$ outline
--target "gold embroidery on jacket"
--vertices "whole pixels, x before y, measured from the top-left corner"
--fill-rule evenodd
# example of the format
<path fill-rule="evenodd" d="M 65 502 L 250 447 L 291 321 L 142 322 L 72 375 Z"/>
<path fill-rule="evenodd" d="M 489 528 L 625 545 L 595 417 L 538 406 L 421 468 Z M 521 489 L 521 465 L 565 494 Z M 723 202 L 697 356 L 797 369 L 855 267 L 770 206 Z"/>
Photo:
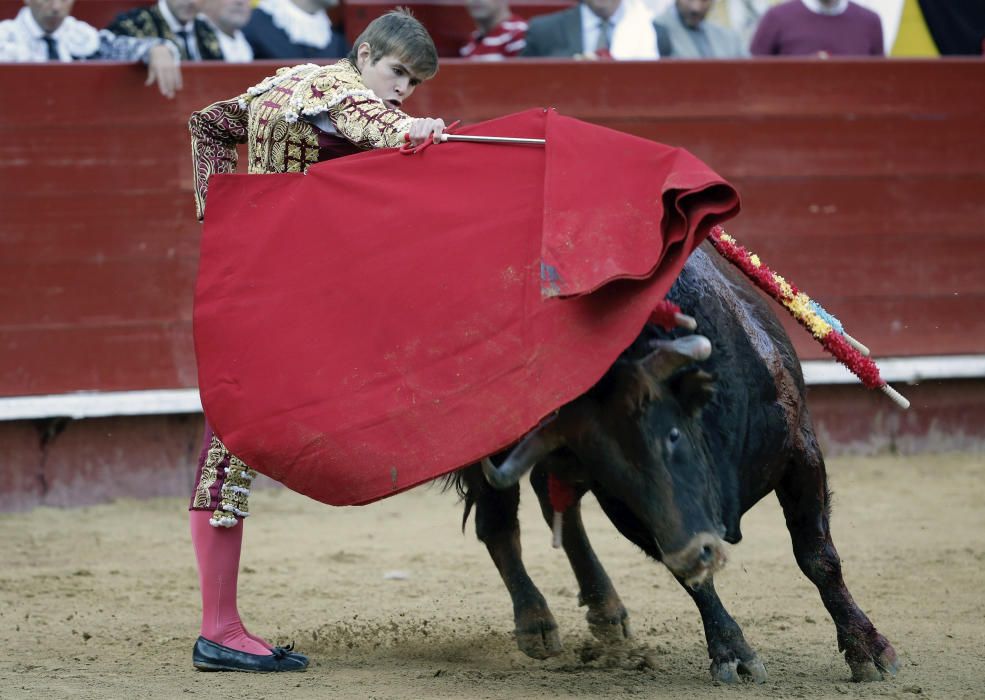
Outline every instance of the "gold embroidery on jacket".
<path fill-rule="evenodd" d="M 220 441 L 213 435 L 201 473 L 200 480 L 195 492 L 194 508 L 207 508 L 211 506 L 211 495 L 210 490 L 218 478 L 218 467 L 228 453 Z"/>
<path fill-rule="evenodd" d="M 241 460 L 234 455 L 230 455 L 228 465 L 225 469 L 225 477 L 219 494 L 220 500 L 217 508 L 210 519 L 210 524 L 217 527 L 232 527 L 236 525 L 238 518 L 244 518 L 250 515 L 248 501 L 253 480 L 257 477 L 257 472 L 251 469 Z"/>
<path fill-rule="evenodd" d="M 341 136 L 363 149 L 401 146 L 411 120 L 405 113 L 389 107 L 366 87 L 356 69 L 346 59 L 326 67 L 309 64 L 281 70 L 250 89 L 239 99 L 242 105 L 249 106 L 250 116 L 249 124 L 251 156 L 250 172 L 303 172 L 317 160 L 317 129 L 303 118 L 315 117 L 327 111 Z M 278 151 L 268 142 L 275 138 L 286 138 L 282 151 Z M 285 131 L 271 131 L 281 122 Z"/>
<path fill-rule="evenodd" d="M 318 129 L 306 120 L 327 112 L 340 135 L 362 149 L 400 147 L 412 119 L 400 110 L 390 108 L 367 88 L 351 63 L 344 59 L 331 66 L 304 64 L 279 70 L 235 99 L 217 102 L 192 115 L 189 125 L 192 135 L 196 202 L 199 219 L 203 217 L 209 177 L 213 174 L 234 172 L 237 164 L 236 144 L 246 143 L 248 150 L 248 172 L 263 174 L 304 171 L 318 160 Z"/>
<path fill-rule="evenodd" d="M 222 59 L 223 55 L 219 42 L 218 37 L 213 31 L 201 31 L 196 33 L 196 39 L 200 45 L 200 53 L 204 60 L 208 60 L 213 57 Z"/>
<path fill-rule="evenodd" d="M 194 189 L 198 219 L 203 219 L 209 179 L 214 173 L 235 173 L 238 160 L 237 144 L 246 143 L 247 125 L 246 109 L 235 99 L 215 103 L 192 115 L 189 122 L 193 163 Z"/>

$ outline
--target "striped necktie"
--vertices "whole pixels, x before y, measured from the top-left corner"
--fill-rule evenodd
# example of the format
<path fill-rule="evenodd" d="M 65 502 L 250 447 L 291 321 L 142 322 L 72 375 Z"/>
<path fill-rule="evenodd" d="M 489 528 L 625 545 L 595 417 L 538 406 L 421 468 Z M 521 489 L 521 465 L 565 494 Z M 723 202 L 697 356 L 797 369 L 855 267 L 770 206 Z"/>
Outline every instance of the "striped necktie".
<path fill-rule="evenodd" d="M 176 31 L 176 36 L 179 38 L 182 55 L 182 59 L 191 60 L 192 58 L 188 37 L 188 32 L 184 29 Z"/>
<path fill-rule="evenodd" d="M 610 49 L 611 32 L 613 28 L 613 24 L 611 20 L 606 19 L 599 22 L 599 35 L 595 51 L 597 52 Z"/>

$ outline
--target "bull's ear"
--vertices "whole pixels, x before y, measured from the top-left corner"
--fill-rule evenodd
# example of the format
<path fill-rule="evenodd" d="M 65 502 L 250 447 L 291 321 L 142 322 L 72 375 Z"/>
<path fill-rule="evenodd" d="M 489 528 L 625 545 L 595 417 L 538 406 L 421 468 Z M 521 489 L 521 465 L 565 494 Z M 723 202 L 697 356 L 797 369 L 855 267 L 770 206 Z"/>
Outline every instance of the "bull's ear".
<path fill-rule="evenodd" d="M 713 375 L 698 369 L 690 369 L 675 375 L 668 383 L 674 395 L 684 410 L 692 416 L 697 416 L 713 397 L 715 392 Z"/>

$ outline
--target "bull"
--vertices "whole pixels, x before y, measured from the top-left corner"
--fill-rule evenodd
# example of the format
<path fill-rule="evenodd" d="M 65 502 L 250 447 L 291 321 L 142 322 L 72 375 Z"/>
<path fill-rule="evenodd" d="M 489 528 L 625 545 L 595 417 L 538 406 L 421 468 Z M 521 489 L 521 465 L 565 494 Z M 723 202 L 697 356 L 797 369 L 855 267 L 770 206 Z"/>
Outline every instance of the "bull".
<path fill-rule="evenodd" d="M 808 413 L 800 365 L 788 337 L 762 296 L 706 244 L 694 252 L 668 296 L 696 319 L 702 335 L 667 334 L 649 325 L 591 390 L 558 410 L 553 419 L 525 436 L 498 467 L 488 460 L 458 473 L 457 482 L 465 501 L 464 525 L 474 505 L 476 534 L 486 546 L 512 598 L 518 647 L 531 657 L 546 658 L 562 652 L 557 625 L 544 598 L 526 572 L 521 557 L 518 519 L 519 479 L 528 472 L 548 524 L 553 520 L 547 479 L 551 474 L 574 487 L 576 502 L 564 513 L 561 542 L 576 578 L 590 631 L 601 640 L 619 640 L 632 636 L 626 609 L 590 544 L 580 516 L 579 499 L 590 490 L 618 531 L 652 558 L 665 564 L 693 599 L 703 620 L 712 678 L 729 683 L 744 677 L 764 683 L 767 670 L 715 592 L 714 575 L 726 562 L 725 544 L 741 541 L 740 517 L 769 492 L 777 493 L 800 570 L 815 584 L 837 630 L 837 641 L 855 681 L 894 677 L 898 666 L 895 650 L 855 603 L 843 580 L 840 560 L 830 534 L 830 497 L 823 458 Z"/>

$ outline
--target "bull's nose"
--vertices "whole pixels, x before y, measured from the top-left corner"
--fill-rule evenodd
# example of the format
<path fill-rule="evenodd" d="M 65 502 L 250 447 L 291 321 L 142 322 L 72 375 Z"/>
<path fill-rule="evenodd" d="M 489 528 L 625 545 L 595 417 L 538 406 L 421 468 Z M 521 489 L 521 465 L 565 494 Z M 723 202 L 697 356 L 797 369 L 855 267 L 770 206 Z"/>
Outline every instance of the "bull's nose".
<path fill-rule="evenodd" d="M 684 580 L 686 584 L 692 587 L 698 585 L 723 567 L 727 558 L 723 541 L 712 533 L 704 532 L 696 535 L 681 549 L 672 553 L 664 554 L 663 561 L 674 574 Z"/>

